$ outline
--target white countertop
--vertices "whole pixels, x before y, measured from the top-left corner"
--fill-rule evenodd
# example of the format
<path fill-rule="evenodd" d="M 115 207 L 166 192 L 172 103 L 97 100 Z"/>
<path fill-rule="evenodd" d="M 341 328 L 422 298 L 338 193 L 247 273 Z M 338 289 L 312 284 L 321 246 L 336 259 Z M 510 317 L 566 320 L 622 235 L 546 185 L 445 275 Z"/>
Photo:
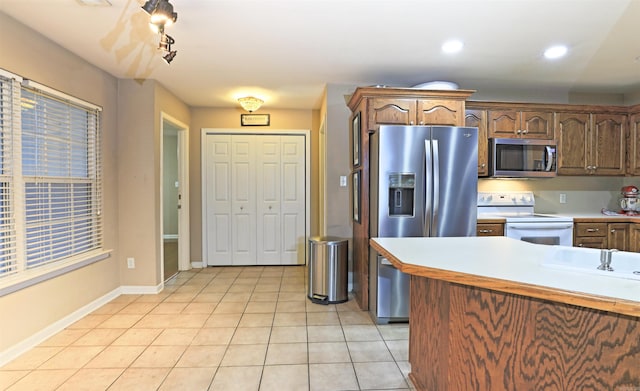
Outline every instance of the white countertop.
<path fill-rule="evenodd" d="M 404 264 L 411 265 L 457 273 L 555 289 L 568 292 L 637 302 L 640 307 L 640 281 L 551 268 L 540 266 L 551 246 L 534 244 L 505 237 L 471 237 L 457 238 L 443 237 L 441 238 L 371 238 L 379 245 Z"/>

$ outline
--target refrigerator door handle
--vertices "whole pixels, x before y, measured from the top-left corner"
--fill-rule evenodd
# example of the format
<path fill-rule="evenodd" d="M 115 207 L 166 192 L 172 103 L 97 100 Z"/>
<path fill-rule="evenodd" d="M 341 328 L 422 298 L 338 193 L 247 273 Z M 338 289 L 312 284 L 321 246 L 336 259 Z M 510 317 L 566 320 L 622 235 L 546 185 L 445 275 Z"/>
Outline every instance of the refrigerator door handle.
<path fill-rule="evenodd" d="M 439 213 L 439 192 L 440 194 L 439 186 L 440 188 L 439 179 L 439 151 L 438 140 L 432 140 L 433 156 L 433 169 L 432 173 L 433 181 L 433 215 L 431 227 L 431 236 L 439 236 L 438 233 L 439 229 L 438 225 Z"/>
<path fill-rule="evenodd" d="M 424 176 L 425 184 L 424 205 L 423 203 L 424 211 L 423 216 L 424 220 L 423 229 L 423 236 L 430 236 L 431 221 L 432 191 L 430 177 L 432 170 L 432 163 L 433 163 L 431 151 L 431 140 L 425 140 L 425 171 Z"/>

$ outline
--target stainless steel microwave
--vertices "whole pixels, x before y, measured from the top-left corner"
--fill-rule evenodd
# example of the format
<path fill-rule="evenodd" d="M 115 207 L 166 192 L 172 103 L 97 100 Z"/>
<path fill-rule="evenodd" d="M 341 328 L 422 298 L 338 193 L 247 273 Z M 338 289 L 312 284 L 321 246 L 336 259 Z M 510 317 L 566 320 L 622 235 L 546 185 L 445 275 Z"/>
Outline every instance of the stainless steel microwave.
<path fill-rule="evenodd" d="M 557 172 L 556 166 L 557 154 L 556 142 L 552 140 L 497 138 L 491 138 L 489 141 L 489 162 L 490 176 L 495 177 L 555 177 Z"/>

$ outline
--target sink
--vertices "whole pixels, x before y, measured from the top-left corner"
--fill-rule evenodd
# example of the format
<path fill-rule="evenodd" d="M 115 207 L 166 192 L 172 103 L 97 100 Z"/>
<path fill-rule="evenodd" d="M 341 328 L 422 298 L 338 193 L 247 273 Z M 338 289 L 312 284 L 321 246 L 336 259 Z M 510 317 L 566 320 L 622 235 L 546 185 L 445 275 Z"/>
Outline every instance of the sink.
<path fill-rule="evenodd" d="M 611 262 L 612 271 L 599 270 L 601 250 L 596 249 L 560 246 L 553 246 L 547 254 L 541 265 L 546 267 L 583 272 L 613 277 L 640 280 L 640 253 L 628 252 L 621 251 L 612 253 Z"/>

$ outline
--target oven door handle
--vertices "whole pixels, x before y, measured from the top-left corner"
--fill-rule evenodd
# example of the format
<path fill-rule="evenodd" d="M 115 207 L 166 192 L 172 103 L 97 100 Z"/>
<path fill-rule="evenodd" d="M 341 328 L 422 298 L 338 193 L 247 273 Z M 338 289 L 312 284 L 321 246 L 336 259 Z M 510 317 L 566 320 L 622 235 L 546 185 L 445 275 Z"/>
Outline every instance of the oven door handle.
<path fill-rule="evenodd" d="M 533 223 L 519 224 L 521 225 L 508 223 L 505 225 L 509 228 L 514 229 L 530 230 L 535 229 L 539 230 L 541 229 L 550 230 L 565 229 L 569 229 L 569 228 L 573 229 L 573 223 L 567 223 L 566 224 L 560 223 Z"/>

